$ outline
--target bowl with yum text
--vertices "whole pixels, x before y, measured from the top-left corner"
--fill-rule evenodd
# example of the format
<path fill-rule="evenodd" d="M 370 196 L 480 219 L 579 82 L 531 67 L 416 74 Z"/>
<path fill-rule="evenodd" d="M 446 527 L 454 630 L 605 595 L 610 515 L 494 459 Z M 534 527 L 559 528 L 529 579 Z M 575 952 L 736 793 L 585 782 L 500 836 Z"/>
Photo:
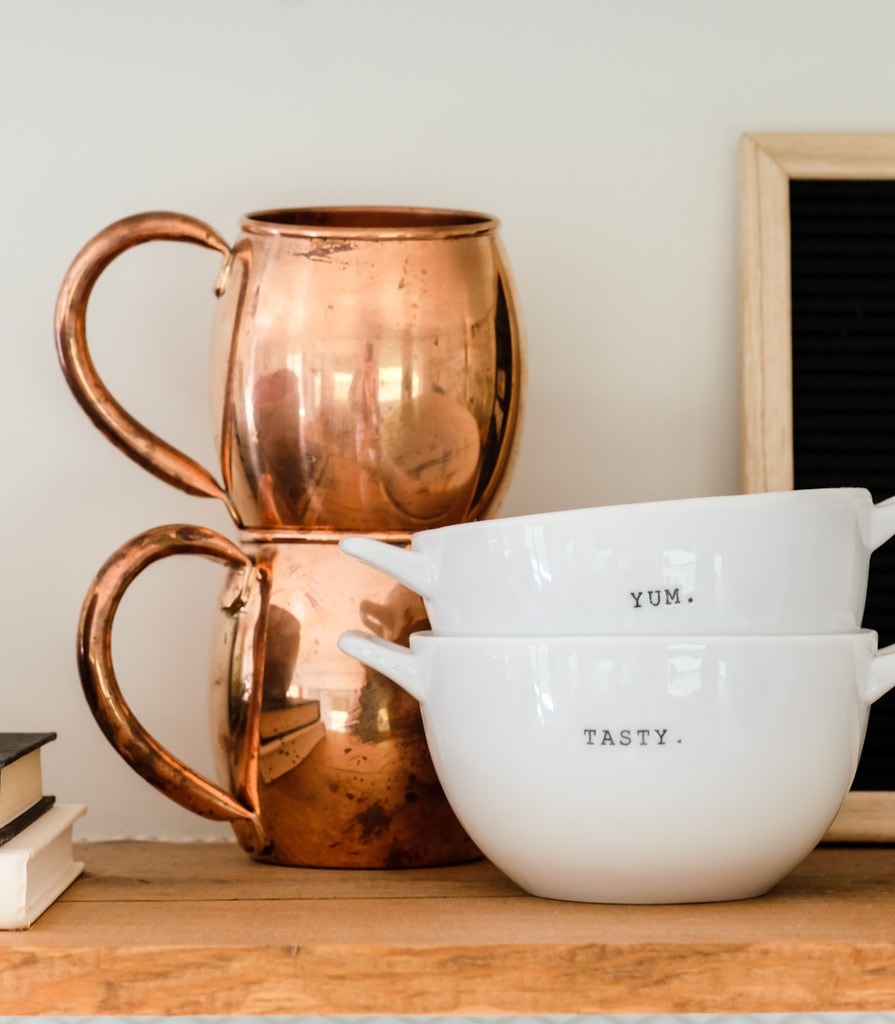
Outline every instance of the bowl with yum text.
<path fill-rule="evenodd" d="M 413 534 L 409 548 L 368 536 L 349 536 L 340 542 L 341 551 L 386 573 L 423 597 L 432 631 L 440 635 L 472 635 L 734 633 L 779 634 L 850 632 L 861 627 L 872 553 L 895 534 L 895 498 L 875 505 L 868 490 L 857 488 L 824 488 L 661 501 L 570 510 L 457 524 Z"/>

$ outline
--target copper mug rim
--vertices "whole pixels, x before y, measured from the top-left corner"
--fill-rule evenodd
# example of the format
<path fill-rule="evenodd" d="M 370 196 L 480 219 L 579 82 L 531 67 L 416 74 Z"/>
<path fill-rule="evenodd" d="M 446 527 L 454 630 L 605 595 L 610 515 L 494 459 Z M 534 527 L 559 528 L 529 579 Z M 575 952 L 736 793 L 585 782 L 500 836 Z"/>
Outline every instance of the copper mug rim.
<path fill-rule="evenodd" d="M 238 539 L 240 544 L 268 543 L 291 544 L 331 544 L 337 546 L 343 539 L 357 535 L 357 531 L 324 529 L 319 530 L 283 527 L 243 527 L 238 529 Z M 380 531 L 364 531 L 364 536 L 373 538 L 386 543 L 409 545 L 413 536 L 413 530 L 382 530 Z"/>
<path fill-rule="evenodd" d="M 430 207 L 373 205 L 339 205 L 268 209 L 246 214 L 239 221 L 244 232 L 258 235 L 366 239 L 437 239 L 473 236 L 492 233 L 499 228 L 499 219 L 481 212 Z"/>

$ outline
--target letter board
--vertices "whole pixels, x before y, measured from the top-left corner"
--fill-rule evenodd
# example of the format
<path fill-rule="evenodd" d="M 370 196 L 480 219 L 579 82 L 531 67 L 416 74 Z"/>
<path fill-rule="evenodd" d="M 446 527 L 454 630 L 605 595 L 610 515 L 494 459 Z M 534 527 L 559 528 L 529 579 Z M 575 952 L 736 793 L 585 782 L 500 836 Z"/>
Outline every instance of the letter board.
<path fill-rule="evenodd" d="M 743 490 L 748 491 L 835 486 L 866 486 L 877 502 L 895 494 L 895 135 L 812 135 L 766 134 L 743 136 L 740 154 L 740 294 L 742 365 Z M 874 703 L 854 790 L 895 791 L 895 691 Z M 881 646 L 895 642 L 895 539 L 873 554 L 864 625 L 879 632 Z"/>

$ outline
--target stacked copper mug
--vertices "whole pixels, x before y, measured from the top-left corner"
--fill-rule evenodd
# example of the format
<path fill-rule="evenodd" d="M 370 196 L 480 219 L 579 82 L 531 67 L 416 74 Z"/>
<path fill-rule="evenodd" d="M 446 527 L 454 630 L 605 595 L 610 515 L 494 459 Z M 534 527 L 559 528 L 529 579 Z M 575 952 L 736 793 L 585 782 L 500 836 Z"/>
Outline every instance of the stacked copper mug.
<path fill-rule="evenodd" d="M 417 208 L 336 207 L 269 211 L 246 216 L 233 247 L 203 222 L 175 213 L 144 213 L 108 226 L 73 261 L 58 297 L 56 343 L 67 382 L 85 411 L 113 443 L 155 476 L 187 492 L 224 501 L 239 531 L 236 543 L 200 525 L 176 524 L 150 529 L 122 545 L 101 568 L 85 597 L 79 629 L 79 671 L 88 702 L 103 732 L 132 768 L 169 797 L 202 816 L 231 822 L 243 849 L 255 857 L 287 864 L 327 867 L 394 867 L 455 863 L 479 855 L 444 797 L 429 756 L 417 702 L 390 680 L 337 650 L 337 637 L 354 626 L 399 643 L 426 625 L 426 610 L 418 594 L 338 551 L 340 538 L 359 533 L 405 546 L 415 531 L 482 518 L 494 511 L 508 480 L 518 437 L 523 380 L 523 353 L 515 298 L 495 219 L 482 214 Z M 218 299 L 212 338 L 212 403 L 221 480 L 135 420 L 111 395 L 91 362 L 84 323 L 94 282 L 113 259 L 136 244 L 159 239 L 187 241 L 218 251 L 224 259 L 215 288 Z M 117 606 L 130 583 L 154 561 L 176 554 L 196 554 L 226 565 L 211 665 L 212 720 L 220 782 L 206 779 L 162 747 L 135 717 L 121 694 L 111 658 L 111 634 Z"/>

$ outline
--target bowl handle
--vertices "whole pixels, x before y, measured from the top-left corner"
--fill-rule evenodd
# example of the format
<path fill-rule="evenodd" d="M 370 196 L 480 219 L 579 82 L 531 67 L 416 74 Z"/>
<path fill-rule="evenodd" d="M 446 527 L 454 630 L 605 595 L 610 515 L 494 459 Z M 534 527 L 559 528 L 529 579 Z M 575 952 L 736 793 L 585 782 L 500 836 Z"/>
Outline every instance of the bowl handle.
<path fill-rule="evenodd" d="M 425 698 L 425 690 L 424 681 L 419 670 L 419 660 L 417 655 L 407 647 L 397 644 L 361 630 L 347 630 L 338 638 L 338 646 L 343 652 L 391 679 L 422 704 Z"/>
<path fill-rule="evenodd" d="M 873 506 L 871 513 L 870 550 L 874 551 L 895 535 L 895 496 L 894 496 Z"/>
<path fill-rule="evenodd" d="M 431 583 L 427 560 L 421 553 L 407 548 L 366 536 L 350 536 L 342 539 L 339 544 L 340 550 L 364 563 L 385 573 L 426 599 L 431 599 Z"/>
<path fill-rule="evenodd" d="M 895 643 L 878 651 L 871 661 L 869 670 L 861 682 L 861 696 L 867 705 L 872 704 L 895 686 Z"/>

